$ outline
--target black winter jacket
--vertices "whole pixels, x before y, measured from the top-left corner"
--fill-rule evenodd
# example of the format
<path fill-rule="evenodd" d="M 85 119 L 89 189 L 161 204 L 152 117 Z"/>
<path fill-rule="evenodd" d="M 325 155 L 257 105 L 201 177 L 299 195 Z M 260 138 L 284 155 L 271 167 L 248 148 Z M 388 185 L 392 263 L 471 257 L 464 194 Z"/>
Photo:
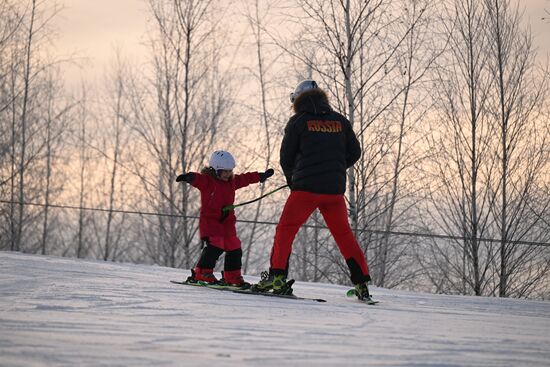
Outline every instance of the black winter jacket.
<path fill-rule="evenodd" d="M 346 169 L 352 166 L 361 156 L 360 145 L 350 123 L 345 117 L 331 109 L 325 93 L 318 88 L 301 94 L 294 102 L 295 115 L 291 117 L 286 126 L 280 152 L 280 163 L 286 178 L 292 190 L 304 191 L 322 194 L 343 194 L 346 189 Z"/>

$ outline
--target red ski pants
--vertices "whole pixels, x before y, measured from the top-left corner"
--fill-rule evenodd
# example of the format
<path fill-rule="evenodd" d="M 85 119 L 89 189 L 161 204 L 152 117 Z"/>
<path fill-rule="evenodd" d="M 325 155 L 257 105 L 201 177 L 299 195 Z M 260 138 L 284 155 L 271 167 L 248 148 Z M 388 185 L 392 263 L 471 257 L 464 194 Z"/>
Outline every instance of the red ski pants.
<path fill-rule="evenodd" d="M 352 231 L 348 220 L 346 203 L 343 195 L 318 194 L 301 191 L 292 191 L 287 200 L 278 224 L 271 253 L 271 269 L 286 270 L 289 257 L 291 253 L 293 241 L 299 229 L 309 217 L 315 209 L 319 209 L 341 253 L 346 260 L 353 259 L 359 266 L 364 275 L 368 275 L 369 272 L 365 257 Z"/>

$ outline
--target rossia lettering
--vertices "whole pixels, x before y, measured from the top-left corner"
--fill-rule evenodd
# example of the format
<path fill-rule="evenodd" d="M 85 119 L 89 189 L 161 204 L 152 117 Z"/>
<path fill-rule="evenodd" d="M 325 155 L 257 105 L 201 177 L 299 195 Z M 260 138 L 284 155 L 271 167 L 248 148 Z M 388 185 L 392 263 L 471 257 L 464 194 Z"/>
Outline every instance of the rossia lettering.
<path fill-rule="evenodd" d="M 340 121 L 332 121 L 312 120 L 308 120 L 307 123 L 308 131 L 319 132 L 333 133 L 337 133 L 342 131 L 342 126 Z"/>

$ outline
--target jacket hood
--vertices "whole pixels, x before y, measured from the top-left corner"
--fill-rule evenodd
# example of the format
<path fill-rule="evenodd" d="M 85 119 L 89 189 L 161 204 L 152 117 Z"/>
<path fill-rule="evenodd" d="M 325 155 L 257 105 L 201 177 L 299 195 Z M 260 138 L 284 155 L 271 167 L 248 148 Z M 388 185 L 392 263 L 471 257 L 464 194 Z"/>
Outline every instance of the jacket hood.
<path fill-rule="evenodd" d="M 332 110 L 328 101 L 328 97 L 324 91 L 318 88 L 301 93 L 295 100 L 293 104 L 293 108 L 295 113 L 304 112 L 311 113 L 316 115 L 329 114 Z"/>

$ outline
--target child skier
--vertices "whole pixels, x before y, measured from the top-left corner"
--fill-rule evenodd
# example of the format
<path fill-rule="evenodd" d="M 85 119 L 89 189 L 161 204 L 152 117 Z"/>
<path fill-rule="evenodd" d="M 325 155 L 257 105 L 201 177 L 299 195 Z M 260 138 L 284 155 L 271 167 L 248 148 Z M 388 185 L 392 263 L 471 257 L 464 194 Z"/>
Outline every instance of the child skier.
<path fill-rule="evenodd" d="M 200 281 L 237 286 L 247 286 L 241 274 L 242 258 L 241 242 L 236 233 L 236 218 L 234 212 L 222 213 L 222 208 L 233 204 L 235 197 L 235 191 L 254 183 L 263 182 L 275 173 L 272 168 L 262 173 L 254 172 L 233 175 L 233 170 L 235 166 L 235 161 L 232 155 L 226 151 L 215 151 L 211 156 L 208 167 L 202 168 L 201 173 L 189 172 L 178 176 L 176 182 L 185 181 L 201 191 L 201 205 L 199 225 L 200 238 L 204 246 L 198 261 L 188 281 Z M 222 274 L 222 278 L 219 282 L 212 272 L 218 259 L 225 250 L 225 257 L 224 270 Z"/>

